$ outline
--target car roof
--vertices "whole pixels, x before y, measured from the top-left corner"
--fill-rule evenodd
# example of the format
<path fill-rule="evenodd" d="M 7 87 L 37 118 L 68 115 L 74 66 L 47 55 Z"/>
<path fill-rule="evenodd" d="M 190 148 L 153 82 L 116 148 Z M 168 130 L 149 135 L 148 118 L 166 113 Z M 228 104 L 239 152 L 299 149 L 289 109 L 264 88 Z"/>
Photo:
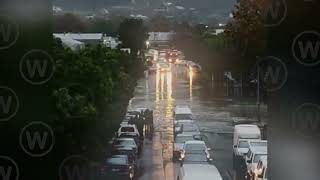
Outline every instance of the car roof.
<path fill-rule="evenodd" d="M 192 114 L 192 110 L 191 112 L 190 108 L 186 107 L 182 108 L 176 108 L 175 110 L 175 114 Z"/>
<path fill-rule="evenodd" d="M 252 146 L 249 148 L 252 153 L 259 154 L 267 154 L 267 147 L 265 146 Z"/>
<path fill-rule="evenodd" d="M 126 146 L 117 146 L 119 147 L 115 147 L 114 150 L 131 150 L 129 151 L 133 150 L 133 148 L 129 146 L 130 147 Z"/>
<path fill-rule="evenodd" d="M 205 142 L 203 141 L 197 140 L 193 140 L 191 141 L 186 141 L 185 144 L 205 144 Z"/>
<path fill-rule="evenodd" d="M 130 141 L 128 140 L 133 141 L 135 140 L 132 138 L 123 138 L 119 137 L 121 138 L 117 138 L 114 140 L 121 140 Z"/>
<path fill-rule="evenodd" d="M 185 119 L 187 120 L 176 120 L 176 123 L 183 123 L 188 122 L 189 123 L 190 122 L 191 123 L 195 121 L 193 120 L 188 119 L 190 120 Z"/>
<path fill-rule="evenodd" d="M 191 134 L 181 133 L 182 134 L 178 134 L 175 136 L 180 137 L 191 137 L 195 136 Z"/>
<path fill-rule="evenodd" d="M 108 158 L 127 158 L 129 156 L 125 155 L 112 155 L 112 156 Z"/>
<path fill-rule="evenodd" d="M 253 133 L 252 134 L 260 133 L 260 130 L 257 125 L 247 124 L 242 124 L 238 125 L 235 125 L 234 129 L 236 129 L 234 130 L 240 133 L 249 134 Z"/>
<path fill-rule="evenodd" d="M 183 167 L 182 167 L 185 174 L 184 178 L 182 179 L 186 180 L 190 180 L 199 179 L 199 180 L 203 179 L 222 180 L 221 174 L 220 173 L 217 168 L 213 165 L 201 164 L 184 164 Z"/>

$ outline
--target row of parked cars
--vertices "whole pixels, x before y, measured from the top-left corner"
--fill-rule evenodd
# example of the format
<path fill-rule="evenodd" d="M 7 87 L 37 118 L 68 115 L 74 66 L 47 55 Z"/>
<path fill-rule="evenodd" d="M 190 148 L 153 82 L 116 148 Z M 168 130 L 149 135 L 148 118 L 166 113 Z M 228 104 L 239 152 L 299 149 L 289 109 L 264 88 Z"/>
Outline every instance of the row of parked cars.
<path fill-rule="evenodd" d="M 179 171 L 177 174 L 177 180 L 193 180 L 200 179 L 223 180 L 219 171 L 212 163 L 213 160 L 210 154 L 211 148 L 207 147 L 207 146 L 204 140 L 205 138 L 201 133 L 195 121 L 192 113 L 189 107 L 185 105 L 175 106 L 174 113 L 175 118 L 174 125 L 174 131 L 175 139 L 173 151 L 173 157 L 174 161 L 179 161 L 180 165 Z"/>
<path fill-rule="evenodd" d="M 233 144 L 233 167 L 237 174 L 239 179 L 254 180 L 267 180 L 268 175 L 267 160 L 267 140 L 261 140 L 261 131 L 257 125 L 249 124 L 241 124 L 239 125 L 235 125 L 234 129 Z"/>
<path fill-rule="evenodd" d="M 136 178 L 139 167 L 138 160 L 142 149 L 143 141 L 143 137 L 139 132 L 136 126 L 132 124 L 128 124 L 130 118 L 133 118 L 142 114 L 141 112 L 146 110 L 145 109 L 134 109 L 136 110 L 127 111 L 126 116 L 120 125 L 120 126 L 114 137 L 110 142 L 111 146 L 111 150 L 109 155 L 100 171 L 101 176 L 103 179 L 132 180 Z"/>

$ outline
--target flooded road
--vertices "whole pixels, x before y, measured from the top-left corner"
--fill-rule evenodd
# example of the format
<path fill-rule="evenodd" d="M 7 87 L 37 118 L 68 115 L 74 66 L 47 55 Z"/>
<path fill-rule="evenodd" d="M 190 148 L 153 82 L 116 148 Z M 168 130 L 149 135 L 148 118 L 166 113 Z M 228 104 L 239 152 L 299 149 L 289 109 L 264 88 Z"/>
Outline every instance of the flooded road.
<path fill-rule="evenodd" d="M 193 113 L 202 133 L 207 137 L 207 145 L 213 149 L 212 156 L 214 160 L 213 162 L 220 171 L 224 179 L 230 179 L 230 174 L 232 167 L 232 132 L 233 130 L 231 116 L 228 111 L 224 111 L 221 107 L 217 106 L 215 102 L 209 99 L 204 101 L 201 95 L 201 87 L 197 82 L 197 78 L 198 74 L 194 72 L 190 69 L 180 65 L 171 65 L 167 71 L 162 71 L 158 70 L 152 73 L 146 73 L 144 78 L 139 81 L 135 91 L 134 98 L 130 101 L 129 108 L 147 107 L 154 110 L 155 137 L 152 141 L 160 141 L 157 147 L 161 148 L 161 152 L 150 153 L 148 149 L 142 156 L 142 164 L 144 171 L 139 179 L 162 179 L 171 180 L 176 179 L 175 172 L 179 165 L 172 163 L 172 157 L 174 137 L 173 132 L 173 109 L 175 105 L 185 104 L 189 105 Z M 159 164 L 162 159 L 163 172 L 152 172 L 145 169 L 151 169 L 144 167 L 154 164 Z M 151 146 L 147 149 L 153 148 Z"/>

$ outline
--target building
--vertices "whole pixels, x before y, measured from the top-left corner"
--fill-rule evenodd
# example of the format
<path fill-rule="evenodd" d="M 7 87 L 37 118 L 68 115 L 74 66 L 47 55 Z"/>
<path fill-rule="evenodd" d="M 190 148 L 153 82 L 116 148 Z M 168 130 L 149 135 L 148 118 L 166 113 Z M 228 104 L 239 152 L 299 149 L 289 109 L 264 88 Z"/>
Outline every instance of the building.
<path fill-rule="evenodd" d="M 175 33 L 173 32 L 149 32 L 149 36 L 148 41 L 151 47 L 155 47 L 168 46 L 170 45 L 170 41 L 172 40 Z"/>
<path fill-rule="evenodd" d="M 53 33 L 54 37 L 62 39 L 70 39 L 79 41 L 85 44 L 96 45 L 102 43 L 103 41 L 104 36 L 103 33 Z"/>

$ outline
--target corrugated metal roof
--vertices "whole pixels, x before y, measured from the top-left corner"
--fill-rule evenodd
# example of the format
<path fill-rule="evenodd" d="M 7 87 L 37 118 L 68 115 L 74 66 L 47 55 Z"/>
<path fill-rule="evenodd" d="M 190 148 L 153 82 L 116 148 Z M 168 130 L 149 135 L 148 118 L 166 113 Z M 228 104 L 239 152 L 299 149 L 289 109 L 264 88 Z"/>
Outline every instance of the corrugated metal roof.
<path fill-rule="evenodd" d="M 60 38 L 64 38 L 78 40 L 101 40 L 103 37 L 103 33 L 54 33 L 53 35 L 56 37 Z"/>

